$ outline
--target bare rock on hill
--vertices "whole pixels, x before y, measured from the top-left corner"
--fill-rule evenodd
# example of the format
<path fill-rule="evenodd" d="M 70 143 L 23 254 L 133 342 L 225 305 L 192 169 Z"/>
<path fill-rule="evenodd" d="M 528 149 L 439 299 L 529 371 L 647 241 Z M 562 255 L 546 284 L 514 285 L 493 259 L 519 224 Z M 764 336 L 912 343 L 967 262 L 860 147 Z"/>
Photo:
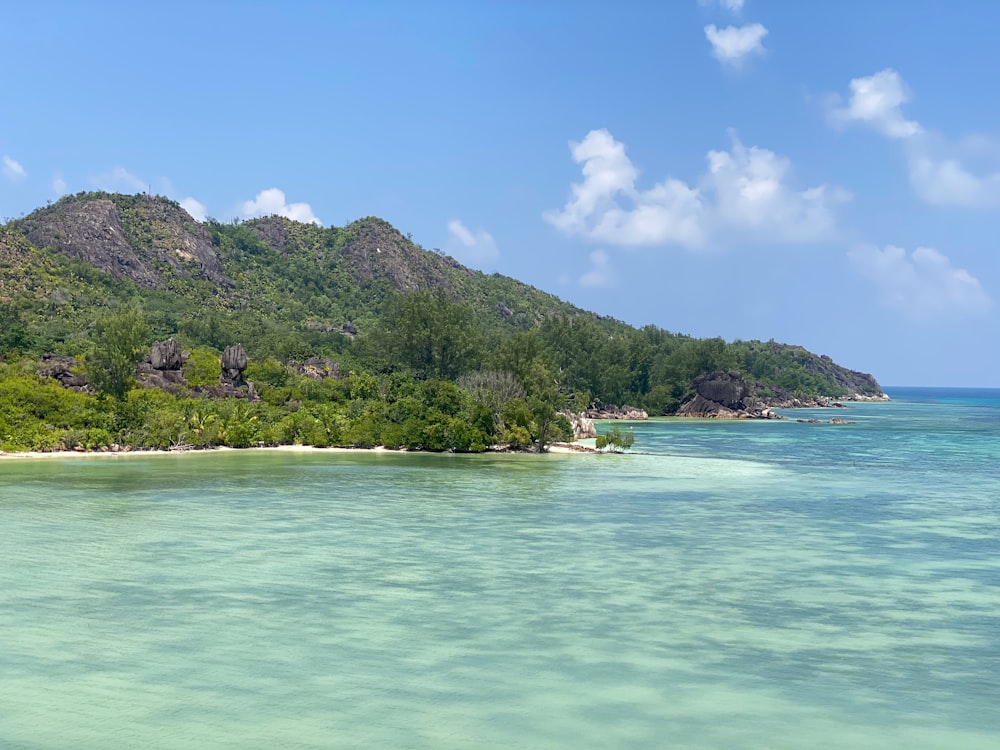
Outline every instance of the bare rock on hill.
<path fill-rule="evenodd" d="M 44 378 L 52 378 L 58 381 L 61 386 L 78 391 L 90 391 L 87 377 L 76 371 L 80 365 L 75 358 L 70 356 L 58 356 L 50 354 L 46 354 L 41 356 L 38 374 Z"/>
<path fill-rule="evenodd" d="M 315 380 L 332 379 L 339 379 L 343 376 L 338 362 L 318 357 L 312 357 L 302 362 L 294 362 L 289 363 L 291 368 L 299 374 Z"/>
<path fill-rule="evenodd" d="M 175 339 L 171 338 L 167 340 L 155 342 L 152 346 L 150 356 L 150 362 L 152 369 L 160 371 L 178 371 L 182 368 L 183 360 L 181 350 L 179 345 Z"/>
<path fill-rule="evenodd" d="M 406 292 L 429 288 L 442 288 L 451 292 L 451 283 L 445 270 L 446 265 L 471 276 L 474 272 L 446 256 L 435 256 L 420 249 L 413 242 L 384 220 L 372 216 L 353 222 L 345 228 L 346 239 L 342 253 L 355 280 L 362 283 L 377 279 L 387 279 L 396 289 Z"/>
<path fill-rule="evenodd" d="M 220 384 L 238 387 L 246 385 L 243 374 L 248 364 L 248 359 L 242 344 L 227 346 L 221 357 L 221 367 Z"/>
<path fill-rule="evenodd" d="M 178 204 L 165 198 L 146 195 L 125 195 L 96 193 L 79 196 L 68 196 L 13 223 L 33 245 L 53 249 L 67 256 L 78 259 L 117 278 L 128 278 L 145 288 L 161 288 L 166 285 L 159 268 L 168 267 L 182 278 L 200 278 L 230 289 L 232 284 L 222 271 L 221 263 L 205 226 L 197 222 Z"/>

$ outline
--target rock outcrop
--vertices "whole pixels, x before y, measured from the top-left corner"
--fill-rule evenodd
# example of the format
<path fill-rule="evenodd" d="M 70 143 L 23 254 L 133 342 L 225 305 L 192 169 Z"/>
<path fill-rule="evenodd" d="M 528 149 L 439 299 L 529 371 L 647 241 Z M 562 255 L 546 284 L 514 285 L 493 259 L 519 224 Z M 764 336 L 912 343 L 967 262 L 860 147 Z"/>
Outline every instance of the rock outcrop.
<path fill-rule="evenodd" d="M 176 371 L 181 369 L 183 362 L 180 346 L 174 338 L 160 342 L 154 342 L 151 349 L 150 356 L 150 365 L 154 370 L 165 371 Z"/>
<path fill-rule="evenodd" d="M 54 249 L 67 256 L 78 259 L 117 278 L 129 278 L 144 288 L 162 288 L 166 286 L 163 267 L 184 278 L 201 278 L 225 288 L 232 288 L 232 283 L 223 273 L 221 263 L 206 227 L 195 221 L 179 204 L 160 197 L 144 195 L 127 196 L 97 193 L 80 196 L 68 196 L 13 223 L 33 245 Z"/>
<path fill-rule="evenodd" d="M 686 417 L 729 419 L 774 419 L 780 417 L 771 411 L 767 404 L 753 396 L 751 387 L 738 371 L 715 371 L 697 377 L 691 384 L 696 394 L 679 408 L 676 415 Z"/>
<path fill-rule="evenodd" d="M 182 373 L 182 368 L 185 358 L 176 340 L 171 338 L 165 341 L 154 342 L 149 353 L 138 367 L 139 383 L 146 388 L 156 388 L 165 390 L 179 396 L 186 395 L 188 384 Z"/>
<path fill-rule="evenodd" d="M 223 352 L 221 360 L 221 367 L 220 384 L 238 387 L 245 386 L 246 382 L 243 376 L 248 364 L 247 356 L 242 344 L 227 346 Z"/>
<path fill-rule="evenodd" d="M 594 408 L 586 410 L 583 415 L 592 420 L 596 419 L 613 420 L 647 420 L 649 417 L 648 413 L 644 410 L 629 406 L 604 406 L 600 408 Z"/>
<path fill-rule="evenodd" d="M 58 356 L 50 354 L 44 354 L 41 358 L 38 374 L 42 377 L 54 378 L 64 387 L 80 391 L 89 390 L 88 381 L 85 375 L 73 371 L 79 366 L 75 358 L 68 356 Z"/>
<path fill-rule="evenodd" d="M 591 438 L 597 437 L 597 431 L 592 419 L 588 418 L 584 413 L 576 413 L 569 411 L 563 411 L 562 414 L 568 419 L 573 429 L 574 439 Z"/>
<path fill-rule="evenodd" d="M 336 379 L 341 379 L 342 373 L 338 362 L 317 357 L 312 357 L 302 363 L 294 362 L 289 363 L 291 368 L 299 374 L 315 380 L 321 380 L 329 378 Z"/>

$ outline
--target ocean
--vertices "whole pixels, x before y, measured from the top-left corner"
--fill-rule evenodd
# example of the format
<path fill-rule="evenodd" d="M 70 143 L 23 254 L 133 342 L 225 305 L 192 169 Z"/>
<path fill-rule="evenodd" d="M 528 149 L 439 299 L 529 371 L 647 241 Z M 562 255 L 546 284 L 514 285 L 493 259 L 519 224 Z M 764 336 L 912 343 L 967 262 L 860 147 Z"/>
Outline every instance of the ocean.
<path fill-rule="evenodd" d="M 896 388 L 891 403 L 858 403 L 845 410 L 788 411 L 786 421 L 721 422 L 668 419 L 622 424 L 637 436 L 633 454 L 481 455 L 235 452 L 0 461 L 0 748 L 890 748 L 1000 748 L 1000 390 Z M 837 417 L 854 425 L 799 423 Z"/>

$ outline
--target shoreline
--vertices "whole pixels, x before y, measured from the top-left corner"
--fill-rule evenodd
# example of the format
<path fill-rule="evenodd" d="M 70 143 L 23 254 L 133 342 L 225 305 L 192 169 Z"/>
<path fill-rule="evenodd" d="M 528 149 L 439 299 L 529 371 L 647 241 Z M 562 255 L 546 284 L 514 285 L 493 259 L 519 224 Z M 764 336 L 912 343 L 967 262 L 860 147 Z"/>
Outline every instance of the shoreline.
<path fill-rule="evenodd" d="M 382 445 L 371 448 L 341 447 L 320 447 L 304 445 L 279 445 L 277 446 L 258 446 L 243 448 L 234 448 L 226 446 L 218 446 L 202 449 L 196 448 L 181 450 L 140 449 L 114 452 L 110 451 L 90 450 L 0 452 L 0 461 L 16 460 L 74 458 L 118 458 L 159 456 L 200 455 L 241 452 L 331 453 L 380 453 L 430 455 L 436 454 L 447 455 L 459 455 L 445 451 L 429 451 L 386 448 Z M 561 455 L 583 453 L 601 453 L 594 448 L 576 443 L 554 443 L 549 446 L 547 453 Z M 499 449 L 462 455 L 516 454 L 531 455 L 545 455 L 526 451 L 513 451 Z"/>

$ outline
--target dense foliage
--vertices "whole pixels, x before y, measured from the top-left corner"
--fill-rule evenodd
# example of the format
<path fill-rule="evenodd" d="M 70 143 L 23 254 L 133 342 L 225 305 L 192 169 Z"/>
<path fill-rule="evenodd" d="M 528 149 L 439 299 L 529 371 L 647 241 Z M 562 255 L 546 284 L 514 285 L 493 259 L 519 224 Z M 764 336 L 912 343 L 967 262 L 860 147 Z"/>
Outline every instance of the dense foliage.
<path fill-rule="evenodd" d="M 656 414 L 672 414 L 689 395 L 693 377 L 722 368 L 742 371 L 766 395 L 844 395 L 843 369 L 800 348 L 773 343 L 696 339 L 651 326 L 639 329 L 586 312 L 507 277 L 477 273 L 436 252 L 421 249 L 381 219 L 366 218 L 343 227 L 322 228 L 275 217 L 239 223 L 195 223 L 174 203 L 158 197 L 99 194 L 74 195 L 0 229 L 0 445 L 5 449 L 97 448 L 114 444 L 145 447 L 279 444 L 388 446 L 434 450 L 479 451 L 494 444 L 543 449 L 549 441 L 566 437 L 568 425 L 559 410 L 630 404 Z M 153 341 L 172 336 L 188 351 L 181 384 L 168 390 L 139 386 L 134 367 Z M 260 400 L 216 391 L 223 348 L 240 341 L 252 362 L 246 374 Z M 90 385 L 81 393 L 40 374 L 44 352 L 71 358 Z M 114 258 L 84 230 L 98 205 L 120 228 L 123 239 Z M 319 378 L 294 365 L 314 356 L 337 366 Z"/>

